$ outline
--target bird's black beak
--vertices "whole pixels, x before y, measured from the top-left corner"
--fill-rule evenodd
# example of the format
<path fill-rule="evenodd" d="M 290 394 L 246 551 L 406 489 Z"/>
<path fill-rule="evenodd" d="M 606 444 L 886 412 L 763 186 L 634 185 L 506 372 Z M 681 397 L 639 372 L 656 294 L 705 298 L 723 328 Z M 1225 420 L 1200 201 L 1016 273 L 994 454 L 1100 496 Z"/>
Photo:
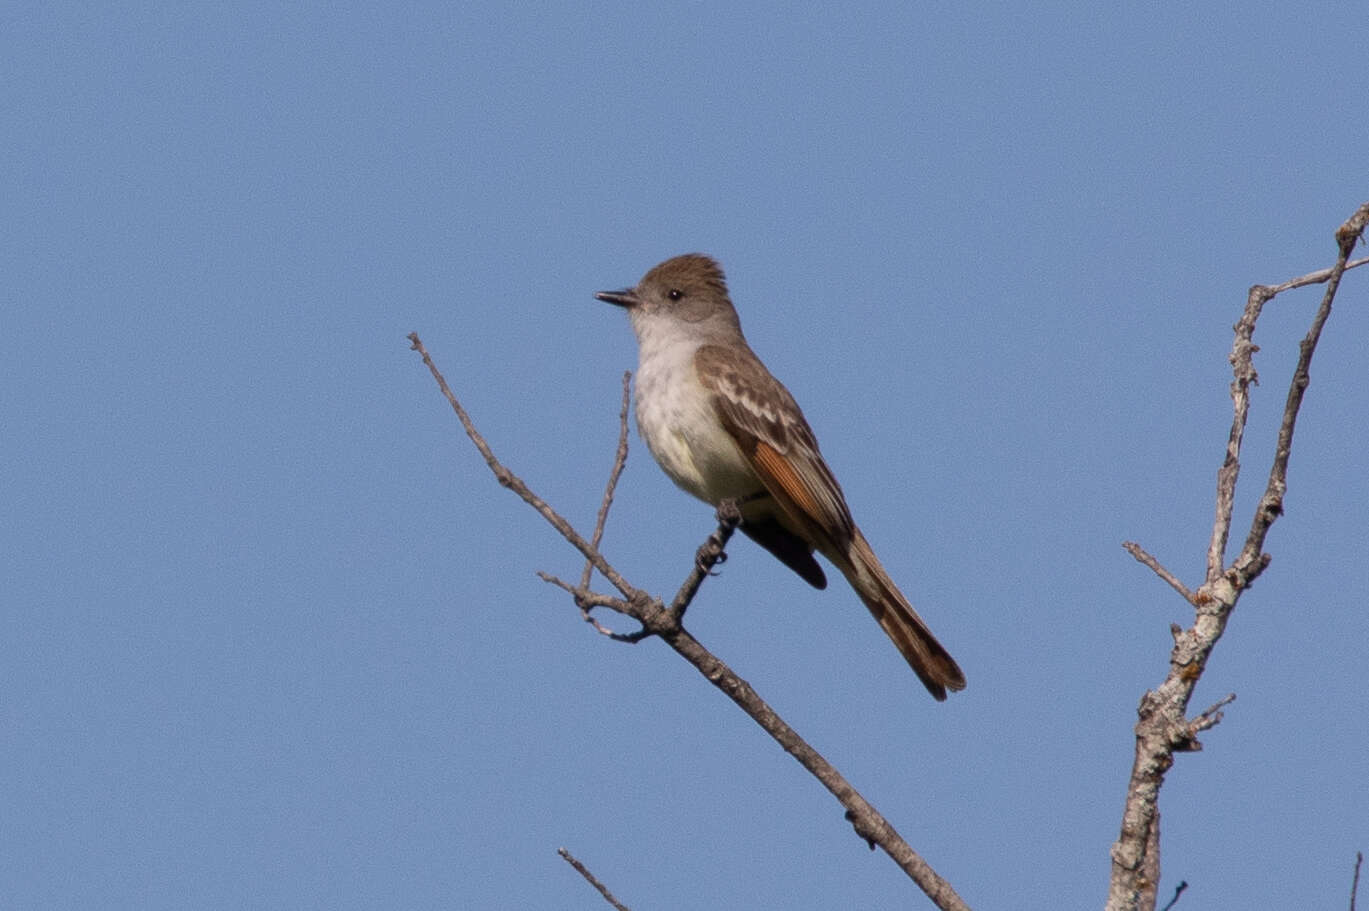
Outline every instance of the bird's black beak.
<path fill-rule="evenodd" d="M 595 294 L 596 299 L 625 308 L 630 308 L 635 306 L 640 302 L 633 288 L 614 291 L 602 291 Z"/>

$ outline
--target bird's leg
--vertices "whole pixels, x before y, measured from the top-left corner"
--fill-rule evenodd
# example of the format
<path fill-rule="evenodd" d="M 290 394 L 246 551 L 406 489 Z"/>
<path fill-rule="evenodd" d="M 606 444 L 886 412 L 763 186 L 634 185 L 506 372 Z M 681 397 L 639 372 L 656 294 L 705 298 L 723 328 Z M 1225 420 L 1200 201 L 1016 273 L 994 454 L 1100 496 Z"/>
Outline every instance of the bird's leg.
<path fill-rule="evenodd" d="M 715 514 L 720 526 L 727 526 L 735 529 L 742 521 L 741 505 L 753 499 L 754 495 L 739 499 L 728 498 L 723 500 L 718 504 Z"/>
<path fill-rule="evenodd" d="M 756 493 L 738 500 L 731 498 L 722 500 L 717 506 L 716 515 L 719 525 L 699 549 L 696 555 L 696 564 L 702 572 L 714 575 L 712 570 L 715 565 L 726 561 L 727 557 L 725 550 L 726 545 L 731 536 L 742 521 L 741 504 L 756 498 Z"/>

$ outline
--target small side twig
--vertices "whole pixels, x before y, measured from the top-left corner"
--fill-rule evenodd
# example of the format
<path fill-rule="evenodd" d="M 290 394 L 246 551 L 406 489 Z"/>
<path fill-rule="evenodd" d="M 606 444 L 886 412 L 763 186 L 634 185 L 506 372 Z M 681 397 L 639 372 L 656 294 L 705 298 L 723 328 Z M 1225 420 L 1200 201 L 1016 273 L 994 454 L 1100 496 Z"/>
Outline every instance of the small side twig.
<path fill-rule="evenodd" d="M 1184 599 L 1192 604 L 1196 604 L 1193 593 L 1175 576 L 1167 569 L 1160 564 L 1156 558 L 1151 555 L 1135 542 L 1128 541 L 1123 543 L 1123 547 L 1138 561 L 1147 566 L 1179 593 Z"/>
<path fill-rule="evenodd" d="M 622 380 L 622 395 L 619 416 L 619 435 L 613 463 L 597 515 L 595 527 L 590 542 L 591 549 L 598 551 L 606 525 L 608 513 L 612 503 L 617 484 L 626 464 L 628 452 L 628 413 L 630 401 L 631 371 L 625 371 Z M 602 635 L 626 641 L 632 641 L 613 631 L 599 622 L 592 612 L 593 605 L 576 592 L 588 592 L 595 562 L 587 557 L 578 588 L 572 589 L 543 573 L 538 574 L 546 581 L 555 581 L 571 592 L 584 620 Z"/>
<path fill-rule="evenodd" d="M 1188 887 L 1187 881 L 1181 881 L 1176 888 L 1174 894 L 1170 900 L 1161 911 L 1171 911 L 1183 893 Z"/>
<path fill-rule="evenodd" d="M 1369 203 L 1365 203 L 1336 233 L 1339 250 L 1338 262 L 1329 270 L 1325 280 L 1326 288 L 1309 330 L 1299 345 L 1299 358 L 1290 383 L 1265 492 L 1259 502 L 1244 546 L 1234 565 L 1247 585 L 1268 565 L 1262 554 L 1263 544 L 1270 528 L 1283 511 L 1288 466 L 1297 419 L 1306 390 L 1310 384 L 1310 365 L 1344 272 L 1349 267 L 1349 258 L 1365 229 L 1369 214 Z M 1274 289 L 1268 289 L 1269 299 L 1279 292 Z"/>
<path fill-rule="evenodd" d="M 625 467 L 628 454 L 628 417 L 630 400 L 631 372 L 625 371 L 622 378 L 622 394 L 619 418 L 619 435 L 613 463 L 598 513 L 590 545 L 597 552 L 602 539 L 609 510 L 613 501 L 616 486 Z M 588 588 L 592 577 L 593 565 L 592 560 L 587 560 L 580 581 L 580 589 Z"/>
<path fill-rule="evenodd" d="M 611 906 L 619 911 L 631 911 L 625 905 L 618 901 L 606 887 L 583 863 L 576 858 L 565 848 L 557 848 L 557 853 L 568 863 L 590 884 L 596 889 Z"/>
<path fill-rule="evenodd" d="M 631 633 L 621 633 L 604 626 L 594 616 L 592 612 L 595 607 L 603 607 L 640 620 L 631 603 L 576 586 L 552 574 L 540 570 L 536 573 L 542 580 L 559 588 L 571 595 L 574 602 L 580 610 L 583 618 L 600 634 L 615 641 L 631 644 L 635 644 L 654 635 L 659 635 L 659 630 L 649 627 L 644 622 L 641 629 Z"/>
<path fill-rule="evenodd" d="M 1349 905 L 1349 911 L 1355 911 L 1356 907 L 1357 892 L 1363 858 L 1363 853 L 1357 851 L 1352 881 L 1352 886 Z"/>

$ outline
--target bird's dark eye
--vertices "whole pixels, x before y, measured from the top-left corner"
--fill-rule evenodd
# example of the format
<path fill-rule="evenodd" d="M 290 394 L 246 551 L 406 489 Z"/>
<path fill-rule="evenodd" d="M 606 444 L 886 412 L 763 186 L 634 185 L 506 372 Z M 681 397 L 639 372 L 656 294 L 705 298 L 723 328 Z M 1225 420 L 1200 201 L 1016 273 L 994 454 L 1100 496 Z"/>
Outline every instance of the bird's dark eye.
<path fill-rule="evenodd" d="M 669 299 L 673 301 L 678 301 L 684 296 L 684 292 L 678 289 L 670 289 L 668 292 Z"/>

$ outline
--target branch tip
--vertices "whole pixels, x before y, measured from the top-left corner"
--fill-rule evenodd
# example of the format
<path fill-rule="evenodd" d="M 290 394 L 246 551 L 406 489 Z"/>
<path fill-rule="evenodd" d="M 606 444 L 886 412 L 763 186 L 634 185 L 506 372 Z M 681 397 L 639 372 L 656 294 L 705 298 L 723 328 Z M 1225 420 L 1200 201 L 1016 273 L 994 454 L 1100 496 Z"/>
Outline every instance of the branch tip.
<path fill-rule="evenodd" d="M 1352 886 L 1349 905 L 1349 911 L 1355 911 L 1356 906 L 1358 883 L 1359 885 L 1360 872 L 1363 860 L 1363 853 L 1357 850 L 1352 880 Z"/>
<path fill-rule="evenodd" d="M 581 875 L 590 885 L 594 887 L 609 904 L 618 911 L 629 911 L 629 909 L 615 898 L 603 883 L 598 880 L 591 871 L 565 848 L 557 848 L 557 853 Z"/>
<path fill-rule="evenodd" d="M 1188 887 L 1187 881 L 1181 881 L 1176 888 L 1173 896 L 1161 911 L 1171 911 L 1183 893 Z"/>
<path fill-rule="evenodd" d="M 1188 602 L 1196 606 L 1197 602 L 1193 593 L 1173 574 L 1158 562 L 1158 560 L 1147 552 L 1137 542 L 1127 541 L 1122 545 L 1137 561 L 1148 567 L 1177 592 Z"/>

